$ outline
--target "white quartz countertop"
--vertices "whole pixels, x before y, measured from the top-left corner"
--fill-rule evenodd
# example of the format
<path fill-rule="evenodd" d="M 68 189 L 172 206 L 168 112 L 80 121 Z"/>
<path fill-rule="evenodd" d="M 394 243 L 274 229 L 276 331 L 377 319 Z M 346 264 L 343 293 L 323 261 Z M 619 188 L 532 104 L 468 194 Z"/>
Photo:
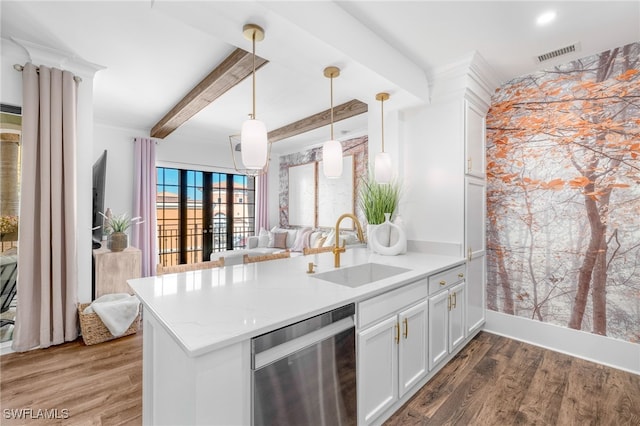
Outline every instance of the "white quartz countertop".
<path fill-rule="evenodd" d="M 175 339 L 188 355 L 195 356 L 244 340 L 341 306 L 366 299 L 464 262 L 463 258 L 412 252 L 397 256 L 385 256 L 374 254 L 366 248 L 352 248 L 341 254 L 341 268 L 372 262 L 410 269 L 410 271 L 355 288 L 324 281 L 306 273 L 309 262 L 314 262 L 317 274 L 334 270 L 332 253 L 325 253 L 198 271 L 127 280 L 144 306 L 145 313 L 151 312 Z"/>

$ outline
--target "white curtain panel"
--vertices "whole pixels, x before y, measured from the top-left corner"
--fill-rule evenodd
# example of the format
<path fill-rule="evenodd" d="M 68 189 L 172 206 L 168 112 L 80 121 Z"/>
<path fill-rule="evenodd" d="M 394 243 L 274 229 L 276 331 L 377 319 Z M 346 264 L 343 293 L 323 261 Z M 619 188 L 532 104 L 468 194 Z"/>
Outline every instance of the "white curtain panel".
<path fill-rule="evenodd" d="M 143 222 L 139 224 L 134 224 L 131 231 L 133 246 L 141 249 L 141 277 L 154 276 L 158 261 L 156 249 L 157 234 L 156 217 L 156 167 L 155 140 L 140 137 L 134 139 L 134 152 L 135 172 L 133 217 L 140 217 Z"/>
<path fill-rule="evenodd" d="M 255 232 L 256 236 L 261 228 L 269 229 L 268 206 L 268 176 L 266 173 L 258 176 L 257 206 L 257 210 Z"/>
<path fill-rule="evenodd" d="M 42 348 L 76 339 L 78 334 L 77 315 L 77 228 L 76 147 L 76 83 L 71 72 L 26 63 L 23 71 L 22 163 L 19 230 L 17 303 L 15 327 L 12 348 L 16 351 L 24 351 L 38 347 Z"/>

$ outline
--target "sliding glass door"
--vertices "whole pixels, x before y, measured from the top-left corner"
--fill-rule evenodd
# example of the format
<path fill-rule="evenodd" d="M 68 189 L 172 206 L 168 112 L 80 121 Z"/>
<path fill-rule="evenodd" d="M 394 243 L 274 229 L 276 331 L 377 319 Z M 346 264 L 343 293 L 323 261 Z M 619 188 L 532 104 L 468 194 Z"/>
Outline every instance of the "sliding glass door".
<path fill-rule="evenodd" d="M 158 234 L 160 261 L 163 265 L 168 265 L 199 262 L 210 259 L 212 253 L 222 251 L 244 248 L 247 236 L 254 235 L 255 211 L 255 179 L 249 176 L 158 167 L 157 172 L 158 177 L 157 200 Z"/>

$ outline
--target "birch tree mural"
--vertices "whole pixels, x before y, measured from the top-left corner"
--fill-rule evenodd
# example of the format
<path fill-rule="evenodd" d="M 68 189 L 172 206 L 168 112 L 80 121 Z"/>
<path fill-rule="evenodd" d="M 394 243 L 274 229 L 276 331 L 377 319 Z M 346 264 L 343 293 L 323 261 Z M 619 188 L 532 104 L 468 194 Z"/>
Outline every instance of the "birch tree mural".
<path fill-rule="evenodd" d="M 515 79 L 504 85 L 495 93 L 487 119 L 488 225 L 488 276 L 487 301 L 489 309 L 633 342 L 640 341 L 640 44 L 633 43 L 541 72 Z"/>

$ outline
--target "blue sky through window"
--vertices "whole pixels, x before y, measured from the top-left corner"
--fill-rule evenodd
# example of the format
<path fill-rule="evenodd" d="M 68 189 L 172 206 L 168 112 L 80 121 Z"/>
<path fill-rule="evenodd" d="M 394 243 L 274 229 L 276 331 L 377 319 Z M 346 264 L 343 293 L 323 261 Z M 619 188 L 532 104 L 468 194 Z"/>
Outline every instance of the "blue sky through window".
<path fill-rule="evenodd" d="M 157 167 L 157 184 L 159 191 L 178 195 L 179 169 Z M 190 190 L 188 196 L 192 200 L 202 200 L 203 172 L 191 170 L 187 172 L 187 186 L 191 188 L 196 187 L 200 190 L 194 192 Z M 225 183 L 227 178 L 227 174 L 221 173 L 213 173 L 212 179 L 214 185 L 221 182 Z M 234 175 L 234 186 L 239 185 L 246 185 L 246 181 L 247 177 L 242 175 Z"/>

